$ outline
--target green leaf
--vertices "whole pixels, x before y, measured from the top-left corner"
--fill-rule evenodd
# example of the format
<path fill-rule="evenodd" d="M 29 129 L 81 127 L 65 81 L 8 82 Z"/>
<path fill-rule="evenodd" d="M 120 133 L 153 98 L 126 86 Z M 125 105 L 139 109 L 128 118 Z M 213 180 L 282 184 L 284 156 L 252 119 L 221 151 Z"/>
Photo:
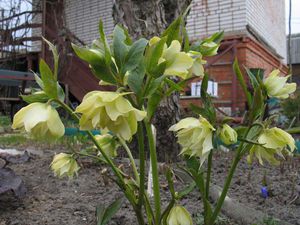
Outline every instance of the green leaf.
<path fill-rule="evenodd" d="M 190 49 L 190 44 L 188 34 L 185 26 L 183 26 L 183 32 L 184 44 L 183 48 L 184 52 L 188 52 Z"/>
<path fill-rule="evenodd" d="M 41 79 L 38 75 L 39 74 L 37 74 L 33 72 L 34 74 L 35 80 L 37 84 L 38 84 L 41 89 L 44 89 L 44 85 L 42 80 Z"/>
<path fill-rule="evenodd" d="M 152 95 L 156 92 L 157 92 L 158 88 L 160 88 L 161 87 L 163 82 L 165 78 L 165 76 L 162 76 L 152 81 L 149 86 L 145 91 L 144 96 L 149 98 Z"/>
<path fill-rule="evenodd" d="M 155 76 L 154 74 L 157 74 L 157 70 L 158 62 L 162 55 L 164 48 L 164 46 L 166 42 L 166 38 L 163 38 L 160 40 L 152 46 L 150 46 L 148 47 L 145 55 L 146 69 L 146 70 L 150 75 Z M 164 68 L 165 70 L 165 65 Z M 161 75 L 163 74 L 158 74 Z"/>
<path fill-rule="evenodd" d="M 55 78 L 54 78 L 51 70 L 44 60 L 42 58 L 40 61 L 39 68 L 41 76 L 41 80 L 43 81 L 44 89 L 43 89 L 47 95 L 51 98 L 56 98 L 57 96 L 57 82 Z"/>
<path fill-rule="evenodd" d="M 206 72 L 202 80 L 201 85 L 201 98 L 204 100 L 202 101 L 206 101 L 208 94 L 207 95 L 208 82 L 209 78 L 207 73 Z"/>
<path fill-rule="evenodd" d="M 114 55 L 115 60 L 118 67 L 121 72 L 122 70 L 122 68 L 125 62 L 129 49 L 129 47 L 125 42 L 127 39 L 127 37 L 123 29 L 118 25 L 116 25 L 114 30 L 113 33 L 113 43 L 112 47 Z M 122 75 L 124 75 L 123 73 Z"/>
<path fill-rule="evenodd" d="M 249 116 L 250 122 L 252 122 L 258 118 L 261 114 L 263 111 L 264 103 L 264 99 L 263 95 L 262 90 L 259 86 L 254 92 L 253 101 L 249 112 Z"/>
<path fill-rule="evenodd" d="M 105 35 L 104 30 L 103 22 L 101 19 L 99 22 L 99 27 L 100 39 L 103 45 L 105 58 L 106 65 L 110 65 L 111 61 L 111 54 L 109 46 Z"/>
<path fill-rule="evenodd" d="M 120 198 L 116 200 L 111 204 L 107 207 L 101 204 L 96 207 L 97 225 L 104 225 L 108 223 L 111 219 L 117 212 L 121 207 L 122 204 L 124 200 L 123 198 Z"/>
<path fill-rule="evenodd" d="M 165 82 L 173 89 L 171 90 L 182 91 L 182 87 L 170 79 L 166 78 L 165 81 Z"/>
<path fill-rule="evenodd" d="M 143 58 L 145 49 L 148 43 L 148 42 L 146 39 L 142 38 L 135 42 L 134 43 L 131 47 L 126 57 L 125 62 L 124 71 L 122 72 L 126 73 L 126 71 L 130 71 L 139 66 L 140 62 Z"/>
<path fill-rule="evenodd" d="M 145 74 L 145 69 L 143 60 L 140 60 L 140 63 L 135 68 L 130 71 L 129 70 L 128 81 L 128 85 L 133 92 L 137 94 L 141 91 Z"/>
<path fill-rule="evenodd" d="M 193 112 L 198 115 L 200 115 L 206 118 L 209 118 L 209 115 L 207 109 L 200 107 L 197 106 L 191 103 L 189 106 L 192 111 Z"/>
<path fill-rule="evenodd" d="M 178 18 L 171 23 L 167 29 L 163 32 L 162 37 L 167 37 L 167 38 L 166 42 L 168 46 L 170 45 L 173 40 L 179 40 L 180 42 L 181 36 L 180 31 L 181 33 L 181 27 L 183 20 L 182 16 L 179 16 Z"/>
<path fill-rule="evenodd" d="M 100 80 L 102 80 L 111 84 L 117 84 L 117 83 L 112 73 L 108 67 L 106 65 L 102 64 L 95 64 L 90 66 L 94 75 Z"/>
<path fill-rule="evenodd" d="M 150 97 L 148 101 L 147 108 L 147 116 L 150 121 L 153 116 L 163 96 L 160 93 L 156 92 L 154 93 L 150 96 Z"/>
<path fill-rule="evenodd" d="M 174 198 L 175 200 L 176 197 L 174 185 L 173 178 L 173 174 L 172 170 L 168 167 L 166 173 L 166 178 L 168 182 L 168 188 L 172 196 L 172 198 Z"/>
<path fill-rule="evenodd" d="M 34 93 L 30 95 L 21 95 L 22 99 L 26 102 L 30 104 L 31 103 L 37 102 L 46 103 L 49 99 L 49 98 L 45 92 L 36 92 L 38 93 Z"/>
<path fill-rule="evenodd" d="M 242 74 L 238 64 L 238 60 L 236 58 L 233 65 L 234 72 L 237 77 L 238 80 L 246 97 L 248 106 L 249 106 L 250 109 L 251 107 L 252 99 L 251 95 L 248 90 L 247 87 L 246 83 L 244 79 L 243 74 Z"/>
<path fill-rule="evenodd" d="M 196 187 L 196 183 L 195 182 L 191 182 L 190 184 L 180 191 L 178 193 L 178 198 L 180 199 L 192 192 L 195 188 Z"/>
<path fill-rule="evenodd" d="M 84 47 L 80 47 L 72 43 L 72 47 L 78 57 L 90 64 L 93 65 L 105 65 L 105 60 L 103 55 L 100 50 L 95 49 L 91 49 Z"/>
<path fill-rule="evenodd" d="M 49 47 L 52 52 L 54 60 L 54 70 L 53 74 L 55 79 L 57 80 L 58 74 L 58 64 L 59 56 L 57 50 L 57 48 L 49 41 L 43 37 L 42 37 L 44 41 L 48 44 Z"/>
<path fill-rule="evenodd" d="M 255 76 L 251 71 L 251 70 L 246 67 L 244 67 L 246 71 L 250 81 L 251 84 L 254 90 L 255 89 L 259 86 L 259 84 Z"/>
<path fill-rule="evenodd" d="M 60 101 L 63 102 L 64 102 L 65 98 L 65 94 L 62 88 L 57 81 L 57 92 L 58 96 L 57 96 Z"/>

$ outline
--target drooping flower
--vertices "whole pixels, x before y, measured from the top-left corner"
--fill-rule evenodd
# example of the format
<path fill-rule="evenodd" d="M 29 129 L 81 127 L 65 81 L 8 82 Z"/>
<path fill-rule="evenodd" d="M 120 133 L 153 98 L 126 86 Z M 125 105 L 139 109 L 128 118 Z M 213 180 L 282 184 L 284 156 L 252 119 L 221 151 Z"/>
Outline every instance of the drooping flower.
<path fill-rule="evenodd" d="M 169 214 L 167 218 L 167 224 L 170 225 L 192 225 L 193 223 L 191 216 L 187 210 L 183 207 L 178 205 L 176 206 L 175 206 L 171 209 Z"/>
<path fill-rule="evenodd" d="M 188 77 L 189 71 L 192 66 L 194 62 L 194 60 L 186 53 L 182 51 L 181 50 L 181 45 L 179 41 L 177 40 L 173 40 L 169 46 L 165 44 L 163 52 L 161 57 L 159 60 L 159 64 L 163 62 L 166 62 L 166 68 L 164 72 L 164 75 L 172 76 L 176 76 L 180 77 L 184 79 Z M 158 37 L 153 37 L 149 42 L 149 46 L 153 45 L 159 41 L 161 39 Z"/>
<path fill-rule="evenodd" d="M 285 99 L 289 97 L 289 94 L 292 94 L 296 89 L 296 83 L 287 83 L 287 78 L 288 80 L 289 76 L 281 77 L 279 75 L 280 71 L 278 69 L 272 71 L 267 78 L 263 79 L 265 80 L 263 81 L 269 97 L 275 97 L 281 99 Z"/>
<path fill-rule="evenodd" d="M 146 112 L 137 109 L 133 107 L 129 101 L 125 98 L 123 96 L 129 93 L 103 92 L 105 91 L 92 91 L 86 95 L 83 99 L 82 103 L 76 108 L 76 112 L 81 113 L 82 115 L 79 122 L 81 130 L 90 130 L 94 128 L 108 129 L 116 134 L 120 135 L 124 140 L 130 140 L 132 136 L 136 133 L 137 129 L 137 121 L 140 121 L 144 119 L 146 115 Z"/>
<path fill-rule="evenodd" d="M 237 142 L 237 132 L 233 129 L 227 124 L 224 124 L 222 127 L 220 134 L 220 137 L 223 143 L 227 145 L 229 145 L 233 144 Z"/>
<path fill-rule="evenodd" d="M 194 75 L 196 76 L 203 77 L 204 75 L 204 69 L 203 64 L 207 63 L 206 62 L 206 61 L 202 59 L 202 54 L 198 52 L 194 51 L 189 51 L 188 54 L 193 60 L 193 64 L 191 68 L 189 70 L 190 75 Z"/>
<path fill-rule="evenodd" d="M 182 150 L 180 154 L 184 154 L 192 156 L 200 157 L 200 163 L 202 164 L 208 156 L 210 152 L 213 148 L 212 139 L 214 128 L 205 118 L 200 116 L 199 119 L 189 117 L 181 120 L 176 124 L 170 127 L 169 130 L 172 131 L 177 132 L 178 143 L 182 146 Z"/>
<path fill-rule="evenodd" d="M 97 141 L 102 149 L 106 154 L 108 156 L 112 158 L 115 158 L 117 155 L 117 149 L 119 146 L 118 142 L 116 140 L 111 134 L 107 133 L 106 134 L 96 135 L 95 137 Z"/>
<path fill-rule="evenodd" d="M 51 164 L 51 168 L 56 176 L 60 177 L 67 176 L 72 179 L 75 174 L 77 175 L 77 173 L 80 168 L 77 163 L 75 159 L 73 158 L 71 154 L 61 153 L 55 155 Z"/>
<path fill-rule="evenodd" d="M 24 107 L 19 111 L 15 115 L 13 120 L 12 129 L 24 128 L 29 134 L 35 138 L 40 138 L 55 139 L 59 138 L 64 135 L 65 129 L 63 124 L 60 119 L 58 112 L 49 104 L 41 103 L 36 102 L 28 105 L 29 106 Z"/>
<path fill-rule="evenodd" d="M 287 153 L 291 154 L 294 151 L 295 147 L 295 141 L 292 136 L 280 128 L 274 127 L 275 128 L 266 129 L 259 135 L 258 139 L 258 143 L 262 145 L 253 145 L 251 149 L 247 159 L 249 163 L 252 163 L 254 155 L 259 161 L 259 163 L 263 165 L 263 160 L 267 161 L 271 164 L 278 165 L 279 161 L 275 158 L 275 154 L 281 157 L 283 157 L 283 153 Z"/>

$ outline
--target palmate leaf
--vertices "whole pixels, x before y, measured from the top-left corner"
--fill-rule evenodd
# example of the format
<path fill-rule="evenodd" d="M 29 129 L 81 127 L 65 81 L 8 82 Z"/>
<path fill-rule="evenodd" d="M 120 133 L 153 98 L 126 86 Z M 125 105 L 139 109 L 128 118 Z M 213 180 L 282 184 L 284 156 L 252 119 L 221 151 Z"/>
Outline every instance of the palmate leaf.
<path fill-rule="evenodd" d="M 104 225 L 108 223 L 111 219 L 117 212 L 121 207 L 124 200 L 124 198 L 119 198 L 117 199 L 107 207 L 104 206 L 106 205 L 101 204 L 96 207 L 96 213 L 97 221 L 97 225 Z"/>

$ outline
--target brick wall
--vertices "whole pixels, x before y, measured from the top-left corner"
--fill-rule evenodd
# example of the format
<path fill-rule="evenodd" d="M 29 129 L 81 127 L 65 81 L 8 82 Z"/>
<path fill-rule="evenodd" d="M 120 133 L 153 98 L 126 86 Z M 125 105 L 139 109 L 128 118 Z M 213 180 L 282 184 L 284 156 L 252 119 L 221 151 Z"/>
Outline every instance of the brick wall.
<path fill-rule="evenodd" d="M 224 41 L 220 48 L 224 50 L 224 43 L 235 40 L 238 42 L 236 46 L 236 56 L 233 51 L 229 51 L 221 57 L 218 61 L 208 68 L 208 73 L 211 79 L 218 82 L 218 97 L 213 99 L 215 105 L 230 113 L 242 115 L 245 109 L 246 103 L 245 95 L 237 81 L 232 69 L 232 61 L 235 56 L 238 58 L 240 67 L 244 75 L 247 75 L 244 66 L 248 68 L 259 68 L 265 70 L 265 77 L 274 69 L 279 68 L 284 75 L 286 75 L 288 71 L 286 66 L 282 64 L 280 59 L 273 54 L 252 38 L 245 36 L 244 37 L 228 38 Z M 199 98 L 182 98 L 180 102 L 183 109 L 187 108 L 190 103 L 201 105 L 201 102 Z M 247 83 L 248 81 L 247 76 L 245 76 Z"/>

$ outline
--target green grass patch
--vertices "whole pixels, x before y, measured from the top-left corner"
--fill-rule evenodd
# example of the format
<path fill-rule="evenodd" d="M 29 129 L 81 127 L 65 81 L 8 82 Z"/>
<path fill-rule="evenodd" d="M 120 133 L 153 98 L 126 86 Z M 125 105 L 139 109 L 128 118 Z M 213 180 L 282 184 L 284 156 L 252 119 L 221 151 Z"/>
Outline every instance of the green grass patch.
<path fill-rule="evenodd" d="M 11 124 L 10 117 L 6 116 L 0 115 L 0 127 L 6 127 L 11 126 Z"/>
<path fill-rule="evenodd" d="M 17 134 L 19 135 L 12 135 L 0 136 L 0 145 L 3 146 L 14 146 L 23 144 L 27 142 L 28 140 L 28 138 L 23 135 Z"/>

